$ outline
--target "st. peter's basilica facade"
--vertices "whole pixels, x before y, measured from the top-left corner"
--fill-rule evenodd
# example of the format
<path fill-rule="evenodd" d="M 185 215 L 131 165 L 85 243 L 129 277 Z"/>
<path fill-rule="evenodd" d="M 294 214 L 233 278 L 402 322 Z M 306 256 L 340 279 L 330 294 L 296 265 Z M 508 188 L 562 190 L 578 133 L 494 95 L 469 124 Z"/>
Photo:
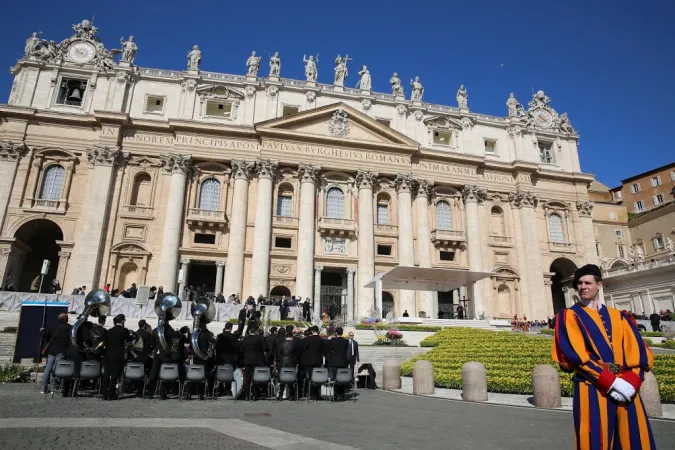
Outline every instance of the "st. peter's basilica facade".
<path fill-rule="evenodd" d="M 523 106 L 510 95 L 502 118 L 471 112 L 465 86 L 457 90 L 457 108 L 424 102 L 420 78 L 404 85 L 396 73 L 391 78 L 392 94 L 374 93 L 368 68 L 361 65 L 357 89 L 345 86 L 348 57 L 330 61 L 333 84 L 317 83 L 319 66 L 313 57 L 277 55 L 264 62 L 254 54 L 245 63 L 246 76 L 200 71 L 202 54 L 196 45 L 187 55 L 187 70 L 148 69 L 134 64 L 139 49 L 132 37 L 122 40 L 120 50 L 107 50 L 88 20 L 74 26 L 72 36 L 57 44 L 34 35 L 26 41 L 25 55 L 12 69 L 15 78 L 7 105 L 0 105 L 0 263 L 3 287 L 10 281 L 17 290 L 28 290 L 44 259 L 52 260 L 49 278 L 58 278 L 66 294 L 76 286 L 126 288 L 133 282 L 178 290 L 185 285 L 205 285 L 210 292 L 247 295 L 297 295 L 314 300 L 315 309 L 336 301 L 345 306 L 349 319 L 365 316 L 374 305 L 374 290 L 364 286 L 374 275 L 399 265 L 495 272 L 491 278 L 478 282 L 468 305 L 473 316 L 544 318 L 565 305 L 562 283 L 578 265 L 597 260 L 587 188 L 593 177 L 581 172 L 577 150 L 578 137 L 565 114 L 558 115 L 542 90 Z M 391 291 L 383 293 L 383 309 L 435 318 L 439 310 L 448 314 L 468 294 L 462 289 L 454 292 Z M 283 64 L 305 64 L 306 81 L 283 78 Z"/>

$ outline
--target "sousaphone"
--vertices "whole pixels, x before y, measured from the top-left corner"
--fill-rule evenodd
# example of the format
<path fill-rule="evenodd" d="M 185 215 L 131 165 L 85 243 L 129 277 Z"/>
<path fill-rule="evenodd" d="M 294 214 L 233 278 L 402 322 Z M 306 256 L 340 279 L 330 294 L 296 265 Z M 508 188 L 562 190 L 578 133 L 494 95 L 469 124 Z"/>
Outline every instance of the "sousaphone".
<path fill-rule="evenodd" d="M 181 300 L 173 293 L 167 292 L 158 297 L 155 302 L 154 308 L 158 318 L 157 332 L 159 342 L 164 351 L 171 352 L 171 347 L 165 337 L 164 329 L 166 322 L 174 319 L 179 316 L 182 306 Z"/>
<path fill-rule="evenodd" d="M 72 327 L 70 336 L 71 344 L 76 350 L 80 352 L 85 351 L 85 343 L 86 337 L 81 336 L 79 329 L 89 316 L 98 317 L 106 315 L 110 309 L 111 305 L 111 298 L 109 294 L 102 289 L 96 289 L 88 293 L 85 299 L 84 309 Z M 93 346 L 103 346 L 102 342 L 97 342 Z"/>
<path fill-rule="evenodd" d="M 191 335 L 191 342 L 194 354 L 198 357 L 203 360 L 209 359 L 213 355 L 214 349 L 214 343 L 213 334 L 207 328 L 207 324 L 211 322 L 215 317 L 216 313 L 216 309 L 215 305 L 211 299 L 207 297 L 200 297 L 191 303 L 191 313 L 193 317 L 193 331 Z M 202 352 L 199 346 L 199 341 L 200 333 L 209 333 L 209 348 L 206 355 Z"/>

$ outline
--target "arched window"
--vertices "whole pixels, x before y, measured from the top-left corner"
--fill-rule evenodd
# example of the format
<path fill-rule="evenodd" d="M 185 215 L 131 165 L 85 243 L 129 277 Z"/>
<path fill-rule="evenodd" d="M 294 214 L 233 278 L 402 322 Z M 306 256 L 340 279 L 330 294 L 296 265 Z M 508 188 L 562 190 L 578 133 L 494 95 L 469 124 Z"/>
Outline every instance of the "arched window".
<path fill-rule="evenodd" d="M 142 173 L 137 174 L 134 180 L 130 201 L 130 205 L 135 206 L 149 206 L 151 197 L 151 176 L 143 171 Z"/>
<path fill-rule="evenodd" d="M 436 225 L 438 229 L 447 230 L 452 230 L 452 221 L 450 204 L 445 201 L 439 201 L 436 205 Z"/>
<path fill-rule="evenodd" d="M 561 216 L 557 214 L 551 214 L 549 217 L 549 227 L 551 239 L 552 242 L 564 242 L 563 220 Z"/>
<path fill-rule="evenodd" d="M 220 182 L 215 179 L 211 178 L 203 181 L 200 186 L 199 205 L 199 209 L 215 211 L 219 209 L 220 199 Z"/>
<path fill-rule="evenodd" d="M 389 196 L 385 194 L 379 194 L 377 200 L 377 224 L 382 225 L 387 225 L 390 223 L 389 206 L 390 201 L 389 200 Z"/>
<path fill-rule="evenodd" d="M 42 185 L 39 198 L 43 200 L 57 201 L 60 200 L 65 176 L 65 168 L 59 165 L 51 165 L 44 173 Z"/>
<path fill-rule="evenodd" d="M 498 206 L 493 206 L 491 210 L 491 234 L 499 236 L 505 236 L 506 234 L 503 210 Z"/>
<path fill-rule="evenodd" d="M 336 187 L 333 187 L 328 190 L 326 197 L 326 217 L 331 218 L 344 218 L 344 194 L 342 190 Z"/>
<path fill-rule="evenodd" d="M 292 188 L 287 185 L 279 187 L 278 197 L 277 202 L 277 216 L 281 216 L 288 217 L 292 216 L 293 202 L 293 192 Z"/>

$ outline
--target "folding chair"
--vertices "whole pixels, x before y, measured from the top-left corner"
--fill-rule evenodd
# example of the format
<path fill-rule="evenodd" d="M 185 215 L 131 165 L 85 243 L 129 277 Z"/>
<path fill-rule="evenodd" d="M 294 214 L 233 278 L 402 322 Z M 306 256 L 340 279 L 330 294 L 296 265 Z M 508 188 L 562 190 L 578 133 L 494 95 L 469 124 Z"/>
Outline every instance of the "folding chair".
<path fill-rule="evenodd" d="M 59 380 L 58 385 L 52 391 L 52 399 L 56 390 L 62 390 L 64 381 L 69 381 L 75 379 L 75 362 L 68 360 L 62 359 L 55 362 L 53 377 Z"/>
<path fill-rule="evenodd" d="M 232 390 L 234 403 L 236 401 L 237 383 L 236 383 L 233 366 L 230 364 L 223 364 L 216 367 L 214 383 L 212 393 L 212 399 L 215 400 L 216 398 L 215 392 L 218 384 L 221 383 L 227 385 L 231 387 L 231 383 L 235 382 L 235 389 Z"/>
<path fill-rule="evenodd" d="M 299 398 L 298 372 L 297 368 L 279 368 L 278 381 L 279 386 L 283 385 L 288 386 L 294 386 L 296 395 L 296 403 L 298 402 Z"/>
<path fill-rule="evenodd" d="M 75 398 L 81 381 L 95 381 L 98 388 L 97 391 L 97 398 L 100 398 L 101 384 L 101 365 L 99 361 L 93 360 L 83 361 L 81 365 L 79 376 L 74 378 L 74 384 L 71 395 L 71 398 Z"/>
<path fill-rule="evenodd" d="M 121 393 L 125 391 L 124 390 L 125 383 L 128 381 L 140 381 L 143 383 L 142 392 L 142 397 L 142 402 L 145 396 L 146 380 L 147 379 L 145 371 L 145 367 L 143 363 L 137 362 L 128 362 L 125 366 L 120 383 L 120 389 L 118 393 L 118 401 L 121 397 Z"/>
<path fill-rule="evenodd" d="M 206 369 L 204 365 L 200 364 L 191 364 L 187 366 L 186 375 L 182 390 L 187 399 L 191 399 L 191 393 L 189 389 L 190 383 L 195 384 L 204 383 L 204 397 L 208 396 L 208 389 L 206 375 Z"/>
<path fill-rule="evenodd" d="M 159 376 L 159 380 L 157 384 L 155 394 L 155 399 L 159 394 L 160 390 L 163 383 L 177 383 L 179 392 L 178 394 L 179 400 L 182 400 L 182 386 L 180 382 L 179 369 L 178 363 L 162 363 L 160 367 Z"/>
<path fill-rule="evenodd" d="M 352 388 L 353 388 L 353 374 L 351 368 L 338 368 L 336 372 L 331 399 L 331 401 L 335 401 L 336 397 L 335 392 L 335 387 L 340 386 L 349 387 L 350 390 L 352 390 L 352 400 L 355 401 L 355 393 Z"/>
<path fill-rule="evenodd" d="M 313 400 L 312 391 L 312 386 L 317 386 L 321 387 L 329 382 L 329 372 L 328 368 L 323 368 L 317 367 L 313 369 L 311 377 L 308 383 L 309 396 L 308 396 L 306 401 Z"/>
<path fill-rule="evenodd" d="M 252 391 L 255 385 L 265 384 L 267 386 L 268 396 L 268 400 L 271 396 L 271 382 L 272 380 L 270 367 L 266 366 L 259 366 L 254 368 L 252 379 L 249 386 L 249 392 L 248 399 L 250 402 L 251 398 Z"/>

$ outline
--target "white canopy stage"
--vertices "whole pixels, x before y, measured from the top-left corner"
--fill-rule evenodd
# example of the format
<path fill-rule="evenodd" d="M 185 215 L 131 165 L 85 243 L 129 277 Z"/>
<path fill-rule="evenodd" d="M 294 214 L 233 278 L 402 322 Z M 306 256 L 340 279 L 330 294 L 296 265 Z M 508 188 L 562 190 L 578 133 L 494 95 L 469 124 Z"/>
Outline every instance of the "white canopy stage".
<path fill-rule="evenodd" d="M 399 265 L 388 271 L 378 274 L 364 285 L 375 288 L 377 310 L 382 311 L 382 288 L 444 292 L 466 286 L 471 301 L 475 304 L 474 291 L 474 285 L 477 281 L 494 276 L 494 272 L 473 271 L 461 269 L 428 268 L 405 266 Z M 475 305 L 471 306 L 472 315 L 475 315 Z"/>

